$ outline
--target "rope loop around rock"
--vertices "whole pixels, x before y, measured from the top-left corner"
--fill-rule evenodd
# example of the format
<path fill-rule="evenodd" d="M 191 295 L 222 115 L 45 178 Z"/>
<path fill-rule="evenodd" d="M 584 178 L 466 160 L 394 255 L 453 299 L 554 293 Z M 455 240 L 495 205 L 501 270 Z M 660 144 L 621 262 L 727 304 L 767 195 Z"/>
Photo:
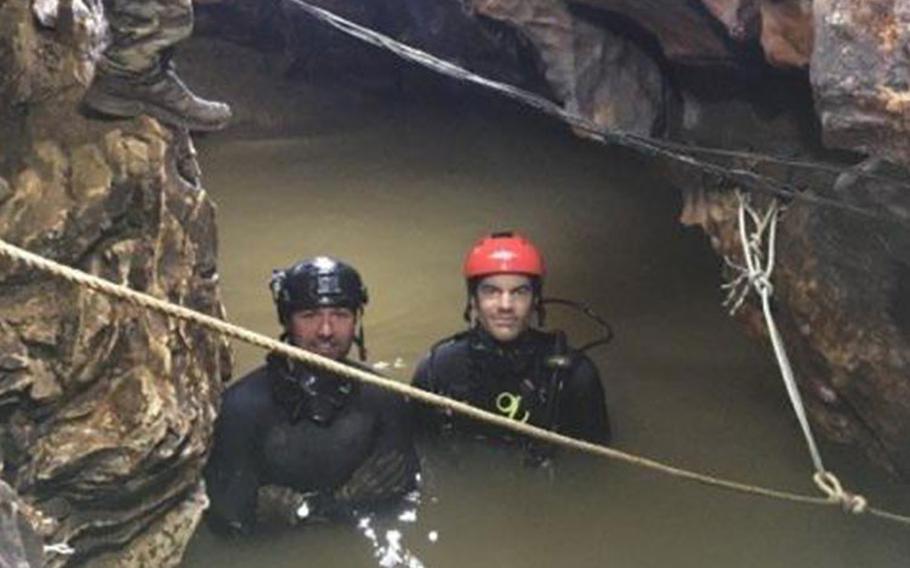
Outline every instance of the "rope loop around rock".
<path fill-rule="evenodd" d="M 863 496 L 845 491 L 836 475 L 825 469 L 820 452 L 809 425 L 805 409 L 782 338 L 774 320 L 771 305 L 774 288 L 770 278 L 774 269 L 775 243 L 778 218 L 781 210 L 777 200 L 773 201 L 762 215 L 752 207 L 748 196 L 738 191 L 738 223 L 744 261 L 744 266 L 727 263 L 741 271 L 740 278 L 733 282 L 749 282 L 735 306 L 739 307 L 751 286 L 761 298 L 762 309 L 779 368 L 796 416 L 801 426 L 816 473 L 812 476 L 816 486 L 827 495 L 828 502 L 840 505 L 845 511 L 855 514 L 865 513 L 868 507 L 867 499 Z"/>
<path fill-rule="evenodd" d="M 839 503 L 845 511 L 854 514 L 861 514 L 866 512 L 868 508 L 868 504 L 867 500 L 864 496 L 845 491 L 839 479 L 832 473 L 828 471 L 819 471 L 814 474 L 813 479 L 818 488 L 828 496 L 828 500 L 833 503 Z"/>

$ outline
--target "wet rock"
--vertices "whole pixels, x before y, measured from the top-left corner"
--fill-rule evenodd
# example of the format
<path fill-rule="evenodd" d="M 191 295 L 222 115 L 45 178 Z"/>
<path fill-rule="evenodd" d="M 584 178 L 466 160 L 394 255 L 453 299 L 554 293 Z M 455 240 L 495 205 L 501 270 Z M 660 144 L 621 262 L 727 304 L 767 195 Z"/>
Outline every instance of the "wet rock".
<path fill-rule="evenodd" d="M 762 26 L 760 11 L 761 0 L 701 0 L 713 16 L 723 24 L 731 38 L 741 42 L 750 41 L 757 37 Z"/>
<path fill-rule="evenodd" d="M 679 63 L 700 65 L 711 64 L 732 64 L 737 57 L 722 26 L 718 26 L 714 14 L 732 13 L 731 23 L 736 26 L 737 5 L 744 5 L 749 3 L 718 0 L 710 3 L 713 8 L 709 11 L 700 1 L 690 2 L 667 2 L 663 0 L 580 0 L 585 4 L 606 12 L 619 14 L 645 29 L 657 38 L 666 57 Z M 748 29 L 748 12 L 750 8 L 746 5 L 741 11 L 744 26 Z"/>
<path fill-rule="evenodd" d="M 738 66 L 749 65 L 748 49 L 759 40 L 769 64 L 782 67 L 805 67 L 808 63 L 813 44 L 812 5 L 811 0 L 703 0 L 691 2 L 673 2 L 618 0 L 581 0 L 586 4 L 621 15 L 641 26 L 657 38 L 666 57 L 675 62 L 690 65 L 721 65 Z"/>
<path fill-rule="evenodd" d="M 86 144 L 73 150 L 71 182 L 74 201 L 84 205 L 104 198 L 112 183 L 113 173 L 108 165 L 100 147 L 94 144 Z"/>
<path fill-rule="evenodd" d="M 566 4 L 544 0 L 474 0 L 474 7 L 478 14 L 507 22 L 521 31 L 535 47 L 543 67 L 542 71 L 554 92 L 568 110 L 579 114 L 606 128 L 615 128 L 646 135 L 657 132 L 664 124 L 664 110 L 668 95 L 662 74 L 654 61 L 634 43 L 571 13 Z"/>
<path fill-rule="evenodd" d="M 398 57 L 340 33 L 304 12 L 297 4 L 288 0 L 264 3 L 247 0 L 210 0 L 199 11 L 200 30 L 217 37 L 234 39 L 239 43 L 274 53 L 268 64 L 283 67 L 283 77 L 306 81 L 319 77 L 340 78 L 363 89 L 400 94 L 413 82 L 418 83 L 427 79 L 416 67 L 402 62 Z M 530 60 L 533 56 L 526 41 L 510 27 L 491 20 L 477 17 L 470 3 L 457 0 L 426 2 L 418 0 L 378 0 L 371 2 L 353 2 L 349 0 L 311 0 L 310 4 L 330 11 L 344 18 L 486 76 L 536 90 L 544 84 Z M 454 80 L 442 84 L 454 91 L 461 85 Z"/>
<path fill-rule="evenodd" d="M 910 122 L 910 89 L 906 72 L 910 53 L 910 0 L 868 0 L 861 2 L 845 0 L 815 2 L 814 22 L 816 39 L 811 62 L 811 77 L 826 145 L 854 150 L 883 157 L 905 165 L 910 164 L 910 138 L 907 134 Z"/>
<path fill-rule="evenodd" d="M 226 342 L 204 331 L 4 260 L 0 280 L 0 433 L 5 477 L 49 524 L 42 536 L 50 543 L 68 543 L 75 555 L 50 554 L 46 566 L 103 561 L 116 566 L 175 566 L 205 505 L 199 482 L 222 384 L 231 362 Z M 56 14 L 47 2 L 40 4 L 46 28 L 40 28 L 27 0 L 9 0 L 0 5 L 0 59 L 16 72 L 0 76 L 0 93 L 27 112 L 4 114 L 0 156 L 5 195 L 0 201 L 0 238 L 114 282 L 217 316 L 224 315 L 217 282 L 214 208 L 205 191 L 192 188 L 181 176 L 178 149 L 187 133 L 173 132 L 150 118 L 104 122 L 80 115 L 79 102 L 93 72 L 103 12 L 99 3 L 87 0 L 61 3 Z"/>
<path fill-rule="evenodd" d="M 0 204 L 7 199 L 11 193 L 10 185 L 8 181 L 2 177 L 0 177 Z"/>
<path fill-rule="evenodd" d="M 41 568 L 45 562 L 43 543 L 32 522 L 39 520 L 15 491 L 0 479 L 0 566 L 12 568 Z"/>
<path fill-rule="evenodd" d="M 792 156 L 809 155 L 820 152 L 819 129 L 813 114 L 812 92 L 804 79 L 797 76 L 772 74 L 755 77 L 743 77 L 713 69 L 692 70 L 677 83 L 681 98 L 681 112 L 673 123 L 669 135 L 673 139 L 707 147 L 752 150 L 778 156 Z"/>
<path fill-rule="evenodd" d="M 773 279 L 775 314 L 815 428 L 829 439 L 859 446 L 874 460 L 903 479 L 910 479 L 910 452 L 905 441 L 910 437 L 910 348 L 910 303 L 906 299 L 910 284 L 910 234 L 905 230 L 910 218 L 910 197 L 903 188 L 888 182 L 863 179 L 847 173 L 817 193 L 866 209 L 881 217 L 871 220 L 850 212 L 793 202 L 779 223 L 777 255 Z M 741 265 L 742 257 L 736 218 L 737 202 L 733 193 L 699 190 L 688 191 L 681 222 L 700 226 L 710 235 L 712 245 L 719 254 Z M 735 315 L 754 336 L 767 338 L 760 305 L 753 294 Z M 898 171 L 882 171 L 883 163 L 876 161 L 861 166 L 864 170 L 890 175 L 905 175 Z"/>
<path fill-rule="evenodd" d="M 812 0 L 762 0 L 761 5 L 761 42 L 767 62 L 779 67 L 807 67 L 812 53 L 814 34 Z"/>
<path fill-rule="evenodd" d="M 175 566 L 179 565 L 187 544 L 200 522 L 203 510 L 209 506 L 204 487 L 200 484 L 191 494 L 178 504 L 172 507 L 152 525 L 131 541 L 129 546 L 120 551 L 102 554 L 92 560 L 92 565 L 101 568 L 118 568 L 124 566 Z"/>
<path fill-rule="evenodd" d="M 195 188 L 200 188 L 202 180 L 202 172 L 197 159 L 197 152 L 193 141 L 188 131 L 183 130 L 178 133 L 175 142 L 175 159 L 177 170 L 182 179 Z"/>

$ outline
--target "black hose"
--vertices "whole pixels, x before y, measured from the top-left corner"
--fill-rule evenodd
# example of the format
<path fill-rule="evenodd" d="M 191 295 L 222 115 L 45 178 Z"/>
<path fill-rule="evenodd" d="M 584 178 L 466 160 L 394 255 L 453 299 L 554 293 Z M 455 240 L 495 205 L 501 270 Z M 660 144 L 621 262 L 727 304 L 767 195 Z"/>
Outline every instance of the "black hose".
<path fill-rule="evenodd" d="M 607 321 L 597 314 L 594 310 L 584 303 L 560 298 L 544 298 L 541 302 L 543 305 L 550 304 L 564 305 L 576 309 L 600 326 L 602 330 L 602 337 L 596 340 L 589 342 L 577 349 L 580 352 L 584 352 L 595 347 L 608 344 L 614 337 L 614 333 L 612 328 Z"/>

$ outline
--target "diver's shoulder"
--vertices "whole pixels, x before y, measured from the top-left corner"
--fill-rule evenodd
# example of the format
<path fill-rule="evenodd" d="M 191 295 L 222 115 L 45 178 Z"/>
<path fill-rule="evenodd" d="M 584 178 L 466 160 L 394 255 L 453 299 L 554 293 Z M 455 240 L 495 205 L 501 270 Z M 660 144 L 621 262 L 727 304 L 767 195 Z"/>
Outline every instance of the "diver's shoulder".
<path fill-rule="evenodd" d="M 603 388 L 601 376 L 597 366 L 585 353 L 579 351 L 571 350 L 571 380 L 567 383 L 566 388 L 584 393 L 600 392 Z"/>
<path fill-rule="evenodd" d="M 268 369 L 266 365 L 261 365 L 239 378 L 224 391 L 222 402 L 222 412 L 230 411 L 237 408 L 256 407 L 270 402 L 272 394 Z"/>
<path fill-rule="evenodd" d="M 585 352 L 574 349 L 570 349 L 569 352 L 575 367 L 587 371 L 597 373 L 597 366 L 589 356 Z"/>
<path fill-rule="evenodd" d="M 470 348 L 470 340 L 468 334 L 462 333 L 447 337 L 433 344 L 417 365 L 413 381 L 423 388 L 428 387 L 430 383 L 439 383 L 440 380 L 445 381 L 453 374 L 461 374 L 469 356 Z"/>
<path fill-rule="evenodd" d="M 360 399 L 371 401 L 381 400 L 387 398 L 400 396 L 386 388 L 354 378 L 353 380 Z M 344 359 L 339 362 L 358 371 L 383 379 L 390 379 L 367 362 Z M 338 378 L 343 380 L 343 376 Z"/>
<path fill-rule="evenodd" d="M 462 332 L 442 339 L 433 344 L 427 353 L 424 359 L 427 360 L 432 357 L 435 362 L 444 362 L 455 357 L 460 357 L 467 353 L 470 345 L 470 335 L 466 332 Z"/>

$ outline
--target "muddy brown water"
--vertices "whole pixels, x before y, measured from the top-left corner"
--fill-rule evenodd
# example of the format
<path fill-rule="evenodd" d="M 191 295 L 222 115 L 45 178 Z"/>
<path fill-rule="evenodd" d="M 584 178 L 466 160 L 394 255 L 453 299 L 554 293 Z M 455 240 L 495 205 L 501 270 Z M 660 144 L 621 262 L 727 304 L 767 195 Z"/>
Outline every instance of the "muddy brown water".
<path fill-rule="evenodd" d="M 581 141 L 553 123 L 500 102 L 474 97 L 460 103 L 432 99 L 392 102 L 367 98 L 359 104 L 300 105 L 312 128 L 281 136 L 235 130 L 199 141 L 206 188 L 218 205 L 221 278 L 230 320 L 269 335 L 278 331 L 266 283 L 271 270 L 314 254 L 333 254 L 354 263 L 362 272 L 372 295 L 365 321 L 371 361 L 400 364 L 387 369 L 392 376 L 407 381 L 417 360 L 433 341 L 460 328 L 464 294 L 459 272 L 463 253 L 476 237 L 492 229 L 519 228 L 542 247 L 549 266 L 548 293 L 585 301 L 613 323 L 616 341 L 591 353 L 601 371 L 618 448 L 685 467 L 753 483 L 814 494 L 811 467 L 769 349 L 746 338 L 721 308 L 719 264 L 701 233 L 678 225 L 679 196 L 654 174 L 654 166 L 630 154 Z M 218 538 L 202 526 L 187 551 L 184 566 L 259 567 L 336 566 L 515 567 L 856 567 L 901 567 L 910 563 L 910 529 L 869 518 L 853 518 L 834 509 L 786 503 L 708 488 L 614 462 L 564 457 L 554 473 L 525 469 L 514 454 L 469 445 L 456 452 L 425 451 L 422 501 L 401 516 L 369 517 L 359 526 L 315 524 L 234 541 Z M 854 451 L 822 443 L 828 463 L 848 485 L 868 495 L 874 504 L 910 512 L 909 489 L 868 468 Z M 596 330 L 582 319 L 555 309 L 551 319 L 580 344 Z M 259 364 L 262 352 L 237 344 L 237 373 Z"/>

